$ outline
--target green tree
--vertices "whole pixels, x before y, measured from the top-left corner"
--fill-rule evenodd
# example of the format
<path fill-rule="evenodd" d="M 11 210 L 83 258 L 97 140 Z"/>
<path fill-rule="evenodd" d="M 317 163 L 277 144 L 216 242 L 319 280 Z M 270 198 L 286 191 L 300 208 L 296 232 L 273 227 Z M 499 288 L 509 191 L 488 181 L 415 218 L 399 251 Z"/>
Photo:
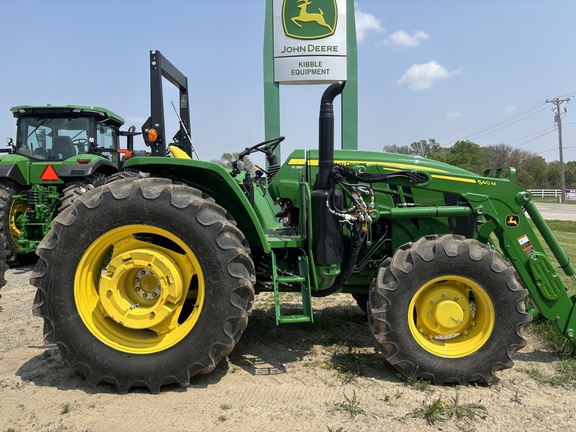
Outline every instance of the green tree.
<path fill-rule="evenodd" d="M 422 140 L 411 143 L 410 148 L 412 155 L 424 157 L 429 158 L 442 153 L 443 149 L 436 141 L 435 139 L 431 138 L 427 140 Z"/>
<path fill-rule="evenodd" d="M 547 188 L 553 188 L 558 189 L 562 186 L 560 171 L 560 165 L 559 161 L 548 162 L 547 169 L 547 175 L 548 183 Z M 576 161 L 572 161 L 564 164 L 564 170 L 565 184 L 566 188 L 576 188 Z"/>
<path fill-rule="evenodd" d="M 560 165 L 560 161 L 555 161 L 547 163 L 547 185 L 544 187 L 549 188 L 560 189 L 561 187 Z"/>
<path fill-rule="evenodd" d="M 444 149 L 437 143 L 435 139 L 431 138 L 427 140 L 422 139 L 422 140 L 413 142 L 409 145 L 400 146 L 396 145 L 390 145 L 384 146 L 383 150 L 387 152 L 393 153 L 410 155 L 415 156 L 419 156 L 429 158 L 436 154 L 440 153 Z"/>
<path fill-rule="evenodd" d="M 457 141 L 453 147 L 446 149 L 446 151 L 441 154 L 436 154 L 434 159 L 480 174 L 482 174 L 489 165 L 489 157 L 484 148 L 477 144 L 467 140 L 462 141 Z"/>
<path fill-rule="evenodd" d="M 512 167 L 516 169 L 516 183 L 525 188 L 545 188 L 548 183 L 547 170 L 547 165 L 545 159 L 532 152 L 526 150 L 515 148 L 506 144 L 498 144 L 484 147 L 485 150 L 489 157 L 489 162 L 488 166 L 492 168 L 502 167 L 503 168 Z"/>
<path fill-rule="evenodd" d="M 571 189 L 575 189 L 576 187 L 576 161 L 570 161 L 565 164 L 565 177 L 566 187 Z"/>
<path fill-rule="evenodd" d="M 385 152 L 392 153 L 410 155 L 411 151 L 410 147 L 406 145 L 402 146 L 394 145 L 385 145 L 383 149 Z"/>
<path fill-rule="evenodd" d="M 548 167 L 544 158 L 535 154 L 532 154 L 524 160 L 517 168 L 517 178 L 516 182 L 521 186 L 528 189 L 547 188 L 548 186 L 548 180 L 547 175 Z"/>

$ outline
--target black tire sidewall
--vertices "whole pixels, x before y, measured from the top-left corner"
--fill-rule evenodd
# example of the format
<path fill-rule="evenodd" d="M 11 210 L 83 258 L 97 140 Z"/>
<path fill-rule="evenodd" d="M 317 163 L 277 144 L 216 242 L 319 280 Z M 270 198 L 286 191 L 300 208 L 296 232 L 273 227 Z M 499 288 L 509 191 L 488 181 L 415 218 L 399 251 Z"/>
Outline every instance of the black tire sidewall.
<path fill-rule="evenodd" d="M 372 289 L 377 290 L 376 286 L 380 286 L 379 293 L 372 293 L 370 309 L 382 308 L 382 294 L 385 299 L 386 309 L 383 320 L 375 320 L 371 316 L 372 329 L 377 339 L 384 337 L 386 346 L 385 355 L 389 361 L 402 371 L 416 371 L 418 377 L 429 379 L 434 382 L 486 380 L 495 371 L 510 363 L 509 353 L 511 340 L 521 345 L 522 338 L 518 334 L 517 324 L 525 320 L 525 312 L 517 310 L 521 299 L 525 296 L 515 279 L 513 270 L 509 268 L 503 271 L 494 271 L 507 266 L 494 251 L 489 251 L 479 260 L 473 260 L 466 253 L 448 257 L 443 251 L 437 252 L 434 259 L 427 261 L 409 249 L 399 250 L 399 253 L 379 275 L 380 280 Z M 494 325 L 491 334 L 485 343 L 473 353 L 460 358 L 440 357 L 422 347 L 413 335 L 409 325 L 409 314 L 410 304 L 417 291 L 426 283 L 436 277 L 456 275 L 465 277 L 481 286 L 489 297 L 494 309 Z M 395 263 L 396 259 L 413 264 L 411 271 L 406 273 L 398 269 Z"/>
<path fill-rule="evenodd" d="M 197 363 L 196 372 L 205 373 L 214 368 L 213 359 L 219 360 L 233 348 L 233 339 L 229 330 L 239 326 L 241 331 L 245 328 L 246 315 L 230 301 L 239 281 L 230 278 L 226 269 L 234 253 L 217 247 L 214 237 L 220 230 L 217 222 L 210 227 L 201 227 L 194 213 L 202 211 L 201 207 L 180 209 L 172 205 L 153 205 L 149 200 L 138 195 L 129 200 L 116 200 L 103 198 L 97 212 L 83 205 L 73 205 L 77 226 L 82 225 L 83 234 L 79 235 L 78 229 L 65 229 L 61 226 L 57 227 L 58 241 L 68 246 L 59 249 L 54 261 L 62 265 L 52 273 L 46 293 L 46 303 L 51 306 L 47 312 L 55 330 L 57 341 L 64 341 L 65 349 L 78 348 L 74 362 L 92 364 L 98 359 L 100 374 L 120 376 L 127 381 L 135 380 L 148 375 L 158 375 L 158 368 L 168 368 L 167 365 L 188 364 L 188 368 Z M 177 344 L 161 352 L 141 355 L 127 353 L 116 350 L 97 339 L 84 324 L 78 312 L 73 291 L 76 270 L 83 253 L 98 238 L 113 228 L 136 223 L 143 223 L 167 230 L 175 234 L 190 247 L 201 265 L 205 283 L 205 297 L 202 310 L 193 329 Z M 163 370 L 162 376 L 177 375 L 177 371 Z M 248 311 L 251 299 L 246 299 L 242 301 Z M 165 204 L 170 195 L 161 192 L 167 196 L 158 199 Z M 206 199 L 198 202 L 206 204 Z"/>
<path fill-rule="evenodd" d="M 18 246 L 15 242 L 11 230 L 11 210 L 14 203 L 14 195 L 22 193 L 26 188 L 18 185 L 10 181 L 0 181 L 0 189 L 6 193 L 7 195 L 4 208 L 2 210 L 0 223 L 2 227 L 2 239 L 4 243 L 7 261 L 11 263 L 16 263 L 18 259 Z"/>

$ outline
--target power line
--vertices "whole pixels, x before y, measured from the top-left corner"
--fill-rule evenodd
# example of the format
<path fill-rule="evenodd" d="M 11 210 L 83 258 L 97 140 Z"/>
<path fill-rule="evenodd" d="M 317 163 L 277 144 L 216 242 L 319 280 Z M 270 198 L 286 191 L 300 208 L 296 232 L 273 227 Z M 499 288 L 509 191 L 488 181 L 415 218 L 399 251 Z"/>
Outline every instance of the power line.
<path fill-rule="evenodd" d="M 461 139 L 465 140 L 473 138 L 478 138 L 504 128 L 510 126 L 534 115 L 538 113 L 547 109 L 545 106 L 545 102 L 541 102 L 514 115 L 492 125 L 482 129 Z M 543 108 L 531 114 L 524 115 L 542 106 L 544 106 Z M 454 140 L 447 143 L 446 145 L 453 144 L 459 140 Z M 518 118 L 522 116 L 525 117 Z M 510 122 L 513 123 L 506 124 Z"/>
<path fill-rule="evenodd" d="M 496 124 L 490 129 L 491 128 L 484 129 L 488 131 L 482 133 L 478 132 L 467 137 L 464 139 L 468 139 L 472 138 L 476 139 L 492 133 L 510 126 L 524 120 L 545 110 L 547 110 L 547 106 L 531 114 L 524 117 L 518 119 L 510 123 L 506 124 L 505 124 L 500 127 L 495 128 Z M 506 121 L 508 121 L 512 120 L 512 118 L 510 118 Z"/>
<path fill-rule="evenodd" d="M 545 132 L 540 135 L 534 138 L 516 145 L 513 147 L 519 147 L 533 141 L 546 135 L 557 130 L 557 129 L 554 125 L 553 127 L 546 129 L 541 130 L 537 132 L 524 136 L 524 137 L 513 140 L 503 143 L 504 144 L 509 144 L 523 139 L 532 136 L 541 132 Z M 567 123 L 563 123 L 563 126 L 571 125 L 576 124 L 576 122 L 571 122 Z M 572 147 L 563 147 L 566 148 L 574 148 Z M 537 153 L 535 154 L 539 154 L 541 153 Z"/>
<path fill-rule="evenodd" d="M 526 144 L 536 140 L 555 131 L 556 129 L 556 127 L 552 127 L 551 129 L 544 133 L 534 138 L 521 143 L 514 146 L 515 147 L 519 147 Z"/>
<path fill-rule="evenodd" d="M 478 131 L 463 138 L 456 140 L 449 141 L 444 145 L 448 146 L 460 140 L 467 140 L 473 138 L 478 138 L 508 127 L 539 113 L 547 109 L 546 104 L 549 100 L 541 102 L 527 108 L 516 114 L 492 125 Z M 569 98 L 576 96 L 576 92 L 570 92 L 557 98 Z M 540 107 L 543 107 L 537 111 L 527 115 L 525 115 Z M 522 139 L 522 137 L 513 141 L 512 142 Z"/>
<path fill-rule="evenodd" d="M 556 151 L 557 149 L 558 148 L 555 147 L 542 151 L 535 153 L 535 154 L 539 155 L 545 153 L 551 152 L 552 151 Z"/>

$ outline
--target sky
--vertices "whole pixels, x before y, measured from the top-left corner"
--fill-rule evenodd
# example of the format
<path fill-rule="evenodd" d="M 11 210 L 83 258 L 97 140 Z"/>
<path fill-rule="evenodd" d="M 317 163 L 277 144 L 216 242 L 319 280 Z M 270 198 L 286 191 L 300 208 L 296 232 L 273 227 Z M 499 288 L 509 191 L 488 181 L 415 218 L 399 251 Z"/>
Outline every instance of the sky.
<path fill-rule="evenodd" d="M 551 99 L 573 99 L 561 104 L 564 161 L 576 161 L 576 0 L 356 0 L 359 82 L 359 150 L 382 151 L 386 145 L 408 145 L 415 141 L 431 139 L 448 148 L 458 140 L 468 139 L 483 146 L 503 143 L 541 155 L 548 161 L 559 160 L 559 139 Z M 102 106 L 116 113 L 138 129 L 149 115 L 149 50 L 159 50 L 190 80 L 191 136 L 197 152 L 202 160 L 219 159 L 224 152 L 238 152 L 264 139 L 263 51 L 265 0 L 155 0 L 51 0 L 3 0 L 0 45 L 4 60 L 0 73 L 0 129 L 5 137 L 15 137 L 15 121 L 9 109 L 18 105 L 79 105 Z M 287 137 L 282 149 L 283 160 L 292 150 L 317 148 L 318 107 L 325 85 L 281 86 L 281 133 Z M 166 107 L 169 136 L 176 132 L 177 120 L 169 103 Z M 177 103 L 177 90 L 168 84 L 165 88 L 165 97 Z"/>

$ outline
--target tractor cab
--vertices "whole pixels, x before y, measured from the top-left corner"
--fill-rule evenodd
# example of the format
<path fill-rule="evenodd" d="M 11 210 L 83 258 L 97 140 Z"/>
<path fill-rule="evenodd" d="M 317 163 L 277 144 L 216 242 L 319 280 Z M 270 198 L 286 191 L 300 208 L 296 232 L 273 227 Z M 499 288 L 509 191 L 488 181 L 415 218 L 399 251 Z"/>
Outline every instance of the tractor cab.
<path fill-rule="evenodd" d="M 13 147 L 12 153 L 27 157 L 33 161 L 62 161 L 81 154 L 97 154 L 110 160 L 114 165 L 119 166 L 120 162 L 119 144 L 120 128 L 125 122 L 122 118 L 104 108 L 76 106 L 24 106 L 14 107 L 10 110 L 17 119 L 17 129 L 16 144 L 10 138 L 7 143 Z"/>
<path fill-rule="evenodd" d="M 24 105 L 13 107 L 11 111 L 17 120 L 16 139 L 7 138 L 8 149 L 0 149 L 0 153 L 10 153 L 0 157 L 0 240 L 4 242 L 8 262 L 14 264 L 33 251 L 50 228 L 50 223 L 57 213 L 75 199 L 77 195 L 104 182 L 106 178 L 118 172 L 133 149 L 133 137 L 138 134 L 133 126 L 126 131 L 119 131 L 125 120 L 105 108 L 73 105 L 61 106 L 34 106 Z M 126 148 L 120 148 L 120 136 L 126 136 Z"/>

